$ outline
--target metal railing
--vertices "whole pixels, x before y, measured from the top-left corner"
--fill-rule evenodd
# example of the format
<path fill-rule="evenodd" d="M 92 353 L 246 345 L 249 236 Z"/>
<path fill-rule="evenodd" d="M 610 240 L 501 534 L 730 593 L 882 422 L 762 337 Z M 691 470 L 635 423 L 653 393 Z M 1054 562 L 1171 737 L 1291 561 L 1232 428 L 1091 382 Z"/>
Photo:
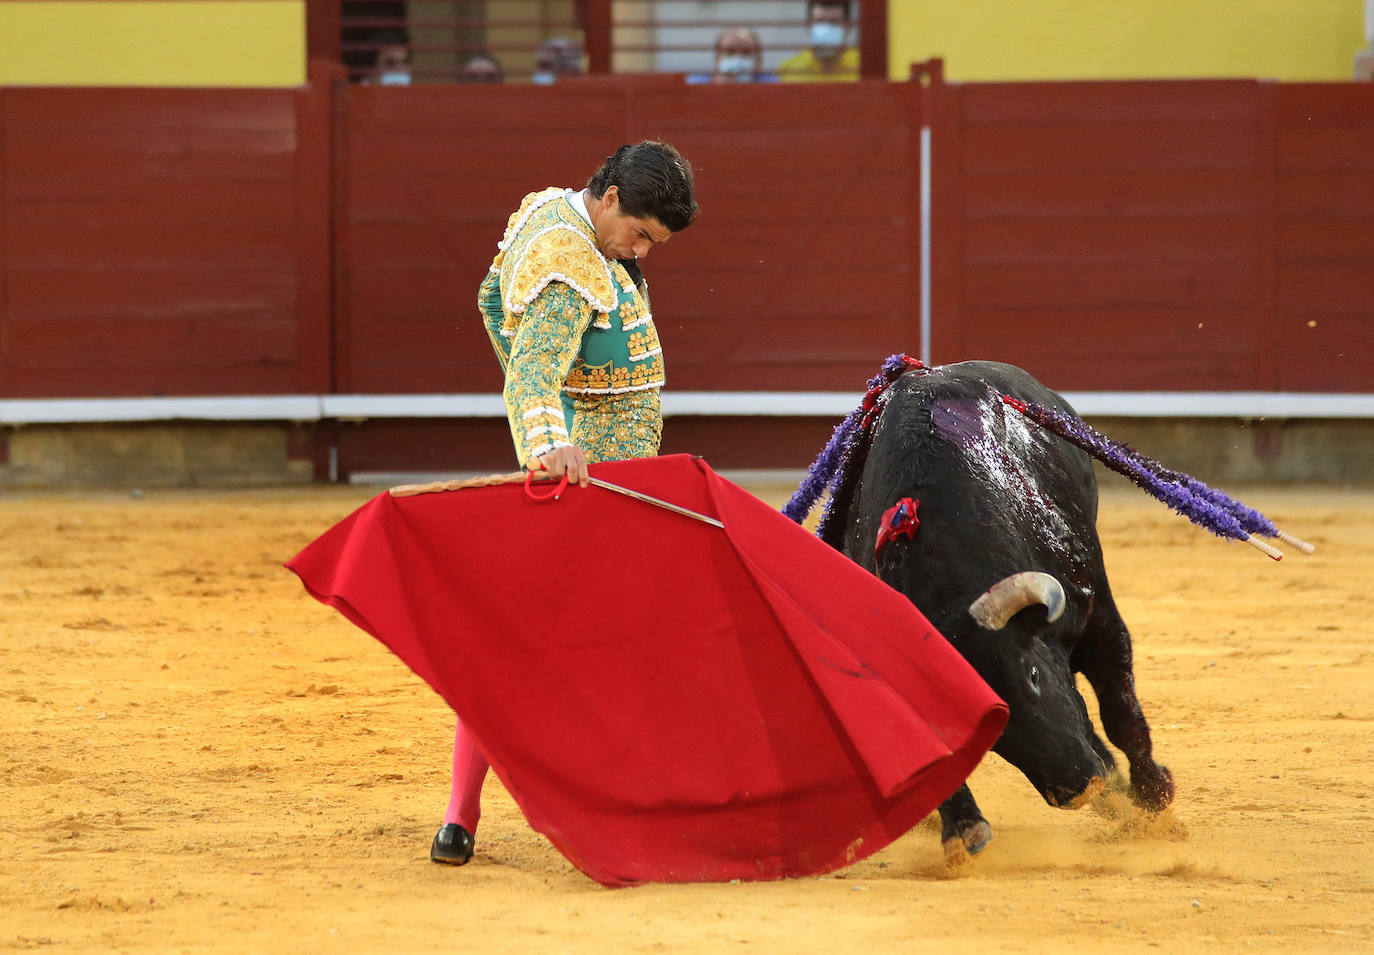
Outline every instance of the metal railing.
<path fill-rule="evenodd" d="M 343 0 L 337 7 L 337 20 L 312 11 L 312 53 L 327 52 L 344 65 L 352 82 L 391 84 L 471 82 L 548 83 L 584 75 L 674 73 L 698 80 L 728 78 L 721 70 L 722 56 L 751 57 L 750 76 L 737 72 L 733 78 L 774 79 L 780 66 L 809 48 L 808 18 L 811 5 L 804 0 L 436 0 Z M 863 77 L 886 76 L 886 0 L 853 0 L 847 7 L 845 78 L 856 78 L 861 57 Z"/>

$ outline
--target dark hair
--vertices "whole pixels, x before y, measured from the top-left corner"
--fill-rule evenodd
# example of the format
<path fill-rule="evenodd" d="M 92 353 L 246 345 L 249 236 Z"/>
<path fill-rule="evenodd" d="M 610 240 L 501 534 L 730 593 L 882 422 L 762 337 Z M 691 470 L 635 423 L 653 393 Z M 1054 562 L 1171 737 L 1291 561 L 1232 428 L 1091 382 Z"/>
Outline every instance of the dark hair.
<path fill-rule="evenodd" d="M 637 218 L 654 218 L 672 232 L 681 232 L 694 221 L 699 211 L 694 195 L 694 182 L 690 165 L 673 146 L 662 142 L 646 140 L 639 143 L 623 145 L 601 165 L 585 185 L 593 199 L 600 199 L 611 186 L 617 186 L 621 213 Z"/>
<path fill-rule="evenodd" d="M 853 22 L 853 18 L 852 0 L 810 0 L 807 4 L 808 14 L 808 20 L 811 8 L 815 6 L 830 7 L 843 7 L 846 21 Z"/>

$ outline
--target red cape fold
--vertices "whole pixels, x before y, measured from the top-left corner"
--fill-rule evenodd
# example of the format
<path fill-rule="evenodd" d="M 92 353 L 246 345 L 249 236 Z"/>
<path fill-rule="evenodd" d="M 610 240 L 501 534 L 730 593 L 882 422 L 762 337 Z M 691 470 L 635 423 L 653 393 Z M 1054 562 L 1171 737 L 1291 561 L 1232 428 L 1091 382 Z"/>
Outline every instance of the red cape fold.
<path fill-rule="evenodd" d="M 677 455 L 592 465 L 592 475 L 721 520 L 723 529 L 599 487 L 569 487 L 557 501 L 535 502 L 516 484 L 400 497 L 382 493 L 329 530 L 288 563 L 310 592 L 382 642 L 445 698 L 470 730 L 528 821 L 585 874 L 603 884 L 781 878 L 825 873 L 877 852 L 910 829 L 959 786 L 1000 735 L 1007 707 L 906 598 L 692 456 Z"/>

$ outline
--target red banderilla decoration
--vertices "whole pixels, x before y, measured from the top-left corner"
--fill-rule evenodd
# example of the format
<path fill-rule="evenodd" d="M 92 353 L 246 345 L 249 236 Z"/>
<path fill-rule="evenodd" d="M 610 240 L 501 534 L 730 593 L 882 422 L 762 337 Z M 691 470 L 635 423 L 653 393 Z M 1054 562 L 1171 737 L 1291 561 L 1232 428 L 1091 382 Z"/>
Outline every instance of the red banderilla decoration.
<path fill-rule="evenodd" d="M 920 522 L 917 516 L 918 501 L 908 497 L 902 499 L 883 513 L 875 542 L 875 563 L 879 557 L 884 546 L 890 541 L 900 537 L 913 539 Z"/>

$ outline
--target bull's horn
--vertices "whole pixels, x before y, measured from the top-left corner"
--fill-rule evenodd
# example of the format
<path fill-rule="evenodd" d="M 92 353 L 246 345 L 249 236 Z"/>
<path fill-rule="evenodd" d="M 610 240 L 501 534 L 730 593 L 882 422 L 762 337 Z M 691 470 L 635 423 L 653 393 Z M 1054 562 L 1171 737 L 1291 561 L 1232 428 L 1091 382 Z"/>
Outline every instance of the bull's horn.
<path fill-rule="evenodd" d="M 1066 597 L 1062 586 L 1054 576 L 1041 572 L 1030 571 L 1014 574 L 1001 580 L 978 598 L 969 608 L 969 613 L 979 625 L 988 630 L 1000 630 L 1020 610 L 1033 604 L 1043 604 L 1047 609 L 1048 622 L 1054 622 L 1062 615 L 1066 604 Z"/>

